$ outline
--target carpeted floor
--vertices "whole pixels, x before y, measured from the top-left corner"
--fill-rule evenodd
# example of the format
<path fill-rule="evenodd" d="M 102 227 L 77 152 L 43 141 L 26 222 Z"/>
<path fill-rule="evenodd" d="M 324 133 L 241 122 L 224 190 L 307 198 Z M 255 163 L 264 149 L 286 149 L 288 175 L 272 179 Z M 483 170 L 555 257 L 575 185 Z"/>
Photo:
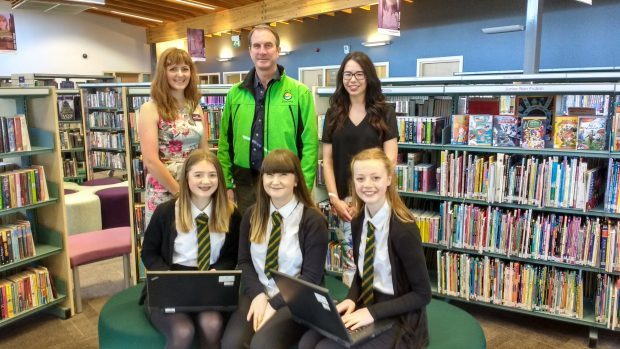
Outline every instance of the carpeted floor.
<path fill-rule="evenodd" d="M 123 288 L 122 258 L 113 259 L 81 267 L 81 278 L 84 302 L 83 312 L 67 320 L 62 320 L 47 314 L 36 315 L 0 329 L 0 348 L 33 349 L 45 348 L 54 349 L 85 349 L 98 347 L 97 325 L 99 313 L 108 298 Z M 556 321 L 506 312 L 473 305 L 456 302 L 454 304 L 463 308 L 474 316 L 482 325 L 487 341 L 487 347 L 493 349 L 566 349 L 587 348 L 588 328 Z M 598 348 L 603 349 L 620 348 L 620 333 L 600 329 Z"/>

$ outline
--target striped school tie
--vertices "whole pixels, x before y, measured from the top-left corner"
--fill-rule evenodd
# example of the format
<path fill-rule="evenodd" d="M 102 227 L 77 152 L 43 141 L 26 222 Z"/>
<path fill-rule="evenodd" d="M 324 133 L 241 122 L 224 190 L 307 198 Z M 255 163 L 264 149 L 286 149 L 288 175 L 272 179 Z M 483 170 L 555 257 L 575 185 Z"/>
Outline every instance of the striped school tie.
<path fill-rule="evenodd" d="M 202 212 L 196 219 L 197 233 L 198 251 L 197 262 L 197 266 L 199 270 L 208 270 L 210 265 L 211 251 L 211 245 L 210 236 L 208 228 L 208 216 Z"/>
<path fill-rule="evenodd" d="M 362 291 L 361 298 L 365 306 L 368 306 L 372 304 L 374 300 L 373 290 L 374 274 L 374 264 L 375 242 L 375 226 L 368 220 L 367 227 L 367 234 L 363 268 L 362 287 Z"/>
<path fill-rule="evenodd" d="M 271 274 L 269 271 L 270 269 L 277 270 L 278 268 L 278 253 L 281 237 L 281 233 L 282 217 L 280 213 L 276 211 L 272 215 L 272 227 L 271 234 L 269 240 L 265 264 L 265 274 L 267 278 L 271 278 Z"/>

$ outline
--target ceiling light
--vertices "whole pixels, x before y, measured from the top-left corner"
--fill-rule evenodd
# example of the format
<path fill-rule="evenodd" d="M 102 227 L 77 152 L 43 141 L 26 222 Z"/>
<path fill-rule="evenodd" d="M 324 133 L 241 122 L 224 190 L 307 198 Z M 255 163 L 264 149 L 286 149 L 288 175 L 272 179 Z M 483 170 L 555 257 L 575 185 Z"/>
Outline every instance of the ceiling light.
<path fill-rule="evenodd" d="M 110 11 L 110 13 L 121 15 L 144 20 L 151 21 L 159 23 L 163 23 L 163 21 L 161 20 L 151 18 L 137 15 L 132 14 L 118 11 Z"/>
<path fill-rule="evenodd" d="M 481 29 L 483 33 L 488 34 L 506 33 L 509 32 L 522 31 L 526 28 L 522 25 L 507 25 L 509 26 L 490 27 Z"/>
<path fill-rule="evenodd" d="M 191 1 L 183 0 L 176 0 L 177 2 L 192 6 L 193 6 L 206 9 L 209 10 L 213 10 L 216 8 L 213 6 L 204 4 Z"/>
<path fill-rule="evenodd" d="M 104 5 L 106 4 L 105 0 L 68 0 L 66 1 L 72 2 L 87 3 L 100 5 Z"/>
<path fill-rule="evenodd" d="M 216 60 L 220 62 L 226 62 L 231 60 L 233 58 L 231 57 L 217 57 Z"/>
<path fill-rule="evenodd" d="M 285 56 L 290 54 L 292 52 L 290 51 L 280 51 L 279 55 L 281 56 Z"/>
<path fill-rule="evenodd" d="M 362 45 L 368 47 L 374 47 L 379 46 L 390 45 L 392 41 L 388 40 L 377 40 L 379 41 L 374 41 L 362 42 Z"/>
<path fill-rule="evenodd" d="M 592 0 L 576 0 L 576 1 L 584 3 L 591 5 L 592 5 Z"/>

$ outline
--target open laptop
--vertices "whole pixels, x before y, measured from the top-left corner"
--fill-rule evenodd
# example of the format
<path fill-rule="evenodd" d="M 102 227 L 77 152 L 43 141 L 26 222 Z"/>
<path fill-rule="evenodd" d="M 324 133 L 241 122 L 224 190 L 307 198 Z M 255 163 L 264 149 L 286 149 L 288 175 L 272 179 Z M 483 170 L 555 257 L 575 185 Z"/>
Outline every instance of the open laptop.
<path fill-rule="evenodd" d="M 230 311 L 235 310 L 238 305 L 239 290 L 241 275 L 241 270 L 220 270 L 216 271 L 146 271 L 146 283 L 149 306 L 159 308 L 165 313 L 206 311 L 207 310 Z"/>
<path fill-rule="evenodd" d="M 271 272 L 277 285 L 295 320 L 317 331 L 326 337 L 331 339 L 348 348 L 371 339 L 390 329 L 393 325 L 393 321 L 389 320 L 379 321 L 369 325 L 353 331 L 346 328 L 327 289 L 285 274 L 278 271 L 272 270 Z"/>

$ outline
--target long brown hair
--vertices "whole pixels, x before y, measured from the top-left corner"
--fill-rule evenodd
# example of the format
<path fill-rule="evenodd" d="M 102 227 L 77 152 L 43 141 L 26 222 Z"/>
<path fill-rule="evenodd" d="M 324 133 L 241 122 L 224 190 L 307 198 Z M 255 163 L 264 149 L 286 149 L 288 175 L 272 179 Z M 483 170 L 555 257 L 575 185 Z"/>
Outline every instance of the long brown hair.
<path fill-rule="evenodd" d="M 371 60 L 365 53 L 356 51 L 348 54 L 344 57 L 337 74 L 335 93 L 330 97 L 329 104 L 330 112 L 333 116 L 329 125 L 329 129 L 333 132 L 343 127 L 344 123 L 348 119 L 351 106 L 350 96 L 344 87 L 343 77 L 345 65 L 351 60 L 359 64 L 362 69 L 367 84 L 365 94 L 365 107 L 371 126 L 379 133 L 379 137 L 383 139 L 384 134 L 388 132 L 386 117 L 388 107 L 381 89 L 381 83 L 377 75 L 375 67 Z"/>
<path fill-rule="evenodd" d="M 182 175 L 179 183 L 180 187 L 178 203 L 178 214 L 177 231 L 186 233 L 190 231 L 193 223 L 191 212 L 191 193 L 188 182 L 188 174 L 194 165 L 202 161 L 206 161 L 214 166 L 216 170 L 218 178 L 218 186 L 211 199 L 212 212 L 209 221 L 209 231 L 227 233 L 229 229 L 229 220 L 234 210 L 235 206 L 227 197 L 227 191 L 222 168 L 215 154 L 202 148 L 198 148 L 190 152 L 184 163 L 181 171 Z"/>
<path fill-rule="evenodd" d="M 386 191 L 386 198 L 395 216 L 401 221 L 407 223 L 414 222 L 414 218 L 411 212 L 403 202 L 397 192 L 396 187 L 396 182 L 394 174 L 394 166 L 382 149 L 376 148 L 370 148 L 360 152 L 352 158 L 351 165 L 351 172 L 353 179 L 355 175 L 354 170 L 354 165 L 357 161 L 374 160 L 378 160 L 382 162 L 387 172 L 388 176 L 391 176 L 392 180 Z M 353 204 L 357 216 L 358 215 L 363 214 L 365 203 L 358 196 L 352 180 L 351 189 Z"/>
<path fill-rule="evenodd" d="M 188 105 L 190 115 L 195 110 L 199 103 L 200 97 L 200 93 L 198 89 L 198 79 L 196 67 L 188 53 L 186 51 L 176 48 L 167 48 L 160 56 L 151 86 L 151 97 L 157 107 L 160 118 L 167 121 L 172 121 L 176 119 L 178 110 L 185 106 L 178 106 L 176 100 L 169 94 L 170 88 L 166 75 L 166 71 L 169 66 L 177 64 L 187 64 L 190 68 L 190 79 L 188 85 L 184 91 L 184 96 Z"/>
<path fill-rule="evenodd" d="M 250 241 L 257 243 L 262 243 L 265 239 L 268 221 L 270 217 L 269 213 L 271 199 L 264 189 L 263 178 L 264 174 L 287 173 L 291 173 L 295 175 L 297 182 L 293 192 L 297 200 L 307 207 L 318 210 L 311 197 L 308 189 L 305 183 L 304 177 L 298 157 L 290 151 L 285 149 L 277 149 L 270 152 L 264 159 L 261 167 L 260 174 L 257 186 L 257 200 L 251 214 L 250 221 L 251 228 L 250 235 Z"/>

